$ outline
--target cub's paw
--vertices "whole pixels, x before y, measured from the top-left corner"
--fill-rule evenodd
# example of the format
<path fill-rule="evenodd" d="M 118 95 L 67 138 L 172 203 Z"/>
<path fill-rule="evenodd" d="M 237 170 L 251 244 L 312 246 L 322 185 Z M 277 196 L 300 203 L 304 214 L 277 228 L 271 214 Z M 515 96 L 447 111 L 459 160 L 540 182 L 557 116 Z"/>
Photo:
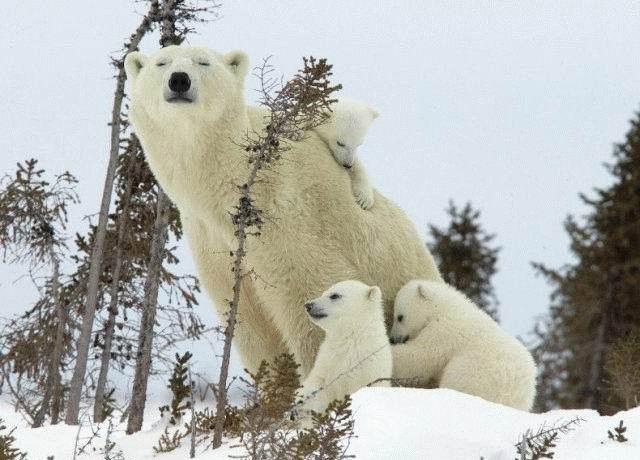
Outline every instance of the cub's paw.
<path fill-rule="evenodd" d="M 356 201 L 360 206 L 364 210 L 369 210 L 373 206 L 374 202 L 374 196 L 372 188 L 356 188 L 353 193 Z"/>

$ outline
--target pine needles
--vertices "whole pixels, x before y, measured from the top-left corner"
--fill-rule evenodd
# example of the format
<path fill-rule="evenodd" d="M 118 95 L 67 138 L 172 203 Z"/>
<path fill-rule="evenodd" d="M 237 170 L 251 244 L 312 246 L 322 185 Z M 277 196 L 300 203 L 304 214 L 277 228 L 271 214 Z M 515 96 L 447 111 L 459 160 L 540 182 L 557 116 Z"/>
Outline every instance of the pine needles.
<path fill-rule="evenodd" d="M 585 421 L 578 417 L 565 423 L 548 427 L 544 424 L 534 432 L 530 429 L 521 435 L 519 442 L 515 445 L 518 455 L 514 460 L 530 460 L 553 459 L 555 454 L 553 450 L 556 446 L 556 442 L 560 434 L 565 434 L 571 431 L 580 423 Z"/>
<path fill-rule="evenodd" d="M 0 417 L 0 460 L 26 460 L 26 453 L 21 452 L 18 448 L 14 447 L 15 438 L 13 435 L 15 428 L 10 430 L 6 433 L 2 433 L 8 429 L 4 424 L 4 422 Z"/>
<path fill-rule="evenodd" d="M 620 443 L 628 442 L 628 438 L 623 434 L 627 431 L 627 427 L 624 426 L 623 420 L 620 420 L 619 425 L 614 428 L 613 432 L 610 430 L 607 431 L 609 439 L 613 440 Z"/>

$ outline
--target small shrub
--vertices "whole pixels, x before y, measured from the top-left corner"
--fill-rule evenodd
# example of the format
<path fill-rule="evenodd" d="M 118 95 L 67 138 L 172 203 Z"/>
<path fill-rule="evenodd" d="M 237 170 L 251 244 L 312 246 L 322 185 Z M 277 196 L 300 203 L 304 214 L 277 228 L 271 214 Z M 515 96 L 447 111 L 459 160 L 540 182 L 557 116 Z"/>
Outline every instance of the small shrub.
<path fill-rule="evenodd" d="M 555 454 L 553 450 L 556 446 L 556 442 L 560 434 L 565 434 L 573 430 L 583 419 L 579 418 L 575 418 L 563 424 L 548 427 L 543 425 L 535 432 L 528 430 L 521 436 L 519 442 L 515 445 L 517 456 L 514 460 L 530 460 L 553 459 Z"/>
<path fill-rule="evenodd" d="M 297 393 L 300 388 L 298 365 L 291 355 L 285 354 L 275 359 L 273 363 L 263 362 L 255 374 L 250 374 L 250 380 L 245 382 L 248 388 L 244 405 L 240 408 L 229 410 L 227 417 L 230 431 L 239 429 L 241 444 L 247 453 L 238 458 L 249 460 L 342 460 L 350 458 L 346 453 L 353 435 L 353 419 L 350 407 L 350 398 L 332 402 L 324 413 L 311 413 L 311 428 L 300 429 L 294 415 L 298 406 Z"/>
<path fill-rule="evenodd" d="M 173 425 L 177 425 L 180 421 L 185 411 L 191 407 L 191 403 L 189 399 L 192 389 L 188 379 L 188 362 L 193 355 L 188 351 L 183 355 L 176 354 L 175 358 L 176 360 L 172 374 L 170 378 L 168 387 L 172 393 L 172 401 L 170 405 L 166 405 L 159 408 L 162 417 L 166 411 L 170 413 L 170 418 L 169 422 Z"/>
<path fill-rule="evenodd" d="M 27 454 L 22 452 L 17 448 L 13 446 L 16 440 L 13 434 L 15 432 L 15 428 L 6 432 L 7 428 L 2 419 L 0 419 L 0 459 L 5 460 L 25 460 L 27 455 Z"/>
<path fill-rule="evenodd" d="M 165 453 L 170 452 L 180 447 L 182 440 L 187 437 L 191 433 L 188 431 L 182 431 L 179 429 L 175 429 L 173 433 L 169 432 L 169 428 L 167 426 L 159 439 L 157 445 L 153 447 L 154 453 Z"/>
<path fill-rule="evenodd" d="M 623 421 L 621 419 L 619 425 L 615 427 L 613 432 L 610 430 L 607 431 L 609 439 L 614 440 L 621 443 L 629 441 L 628 440 L 623 434 L 627 431 L 627 427 L 624 426 Z"/>

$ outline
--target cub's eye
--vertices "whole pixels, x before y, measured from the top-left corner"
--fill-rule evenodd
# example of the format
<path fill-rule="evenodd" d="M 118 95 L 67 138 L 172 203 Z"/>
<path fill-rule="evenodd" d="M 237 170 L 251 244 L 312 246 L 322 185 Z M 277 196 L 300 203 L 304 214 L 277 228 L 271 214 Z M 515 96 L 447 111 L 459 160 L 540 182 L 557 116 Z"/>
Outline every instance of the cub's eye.
<path fill-rule="evenodd" d="M 347 145 L 339 141 L 336 141 L 336 144 L 341 147 L 345 147 Z"/>
<path fill-rule="evenodd" d="M 166 62 L 164 62 L 160 61 L 162 62 L 157 62 L 156 65 L 157 67 L 161 67 L 166 65 Z"/>
<path fill-rule="evenodd" d="M 402 314 L 397 316 L 397 320 L 398 322 L 402 322 L 404 317 Z"/>
<path fill-rule="evenodd" d="M 206 61 L 202 60 L 203 61 L 198 61 L 198 64 L 201 66 L 210 66 L 210 63 Z"/>
<path fill-rule="evenodd" d="M 334 293 L 329 296 L 329 298 L 332 300 L 336 300 L 342 297 L 341 296 L 341 295 L 337 293 Z"/>

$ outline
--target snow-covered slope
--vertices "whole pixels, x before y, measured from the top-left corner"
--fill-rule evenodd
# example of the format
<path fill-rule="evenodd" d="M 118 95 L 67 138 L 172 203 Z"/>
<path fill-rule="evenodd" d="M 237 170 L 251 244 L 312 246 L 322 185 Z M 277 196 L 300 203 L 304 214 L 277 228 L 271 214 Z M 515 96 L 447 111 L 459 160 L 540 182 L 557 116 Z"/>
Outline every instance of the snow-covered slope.
<path fill-rule="evenodd" d="M 487 402 L 481 399 L 447 390 L 430 390 L 387 388 L 366 388 L 354 395 L 353 403 L 357 438 L 353 440 L 349 452 L 359 459 L 375 460 L 513 460 L 516 456 L 514 445 L 525 431 L 568 421 L 576 417 L 584 419 L 574 430 L 558 437 L 554 460 L 640 460 L 640 407 L 611 417 L 602 417 L 590 410 L 555 411 L 542 414 L 530 414 Z M 46 460 L 47 456 L 54 455 L 56 460 L 72 460 L 73 448 L 78 431 L 76 427 L 59 426 L 42 428 L 34 430 L 26 427 L 7 405 L 0 405 L 0 415 L 10 426 L 19 425 L 16 434 L 18 446 L 29 453 L 29 460 Z M 188 458 L 188 445 L 168 454 L 154 455 L 151 446 L 156 444 L 163 428 L 159 423 L 147 423 L 144 431 L 133 436 L 126 436 L 121 432 L 114 433 L 113 439 L 117 444 L 116 450 L 122 450 L 127 460 L 142 460 L 154 458 L 161 460 L 183 460 Z M 240 453 L 231 440 L 220 451 L 198 452 L 196 458 L 203 460 L 221 460 Z M 607 432 L 617 426 L 620 420 L 624 420 L 628 442 L 621 443 L 608 439 Z M 103 456 L 89 448 L 89 453 L 79 457 L 91 460 L 103 459 Z M 79 445 L 85 443 L 90 431 L 87 427 L 80 432 Z M 94 440 L 94 448 L 103 447 L 104 437 Z M 157 410 L 151 408 L 149 419 L 156 417 Z"/>
<path fill-rule="evenodd" d="M 576 417 L 584 419 L 572 432 L 559 437 L 553 460 L 640 460 L 640 408 L 620 413 L 613 417 L 600 417 L 597 412 L 589 410 L 568 410 L 554 411 L 542 414 L 531 414 L 488 402 L 478 398 L 444 389 L 432 390 L 385 388 L 369 388 L 355 394 L 353 406 L 356 416 L 356 430 L 358 437 L 353 443 L 353 452 L 359 458 L 370 460 L 432 459 L 441 460 L 512 460 L 516 457 L 514 444 L 527 429 L 537 430 L 540 426 L 566 422 Z M 629 441 L 620 443 L 607 439 L 607 430 L 618 424 L 620 419 L 624 420 Z"/>

